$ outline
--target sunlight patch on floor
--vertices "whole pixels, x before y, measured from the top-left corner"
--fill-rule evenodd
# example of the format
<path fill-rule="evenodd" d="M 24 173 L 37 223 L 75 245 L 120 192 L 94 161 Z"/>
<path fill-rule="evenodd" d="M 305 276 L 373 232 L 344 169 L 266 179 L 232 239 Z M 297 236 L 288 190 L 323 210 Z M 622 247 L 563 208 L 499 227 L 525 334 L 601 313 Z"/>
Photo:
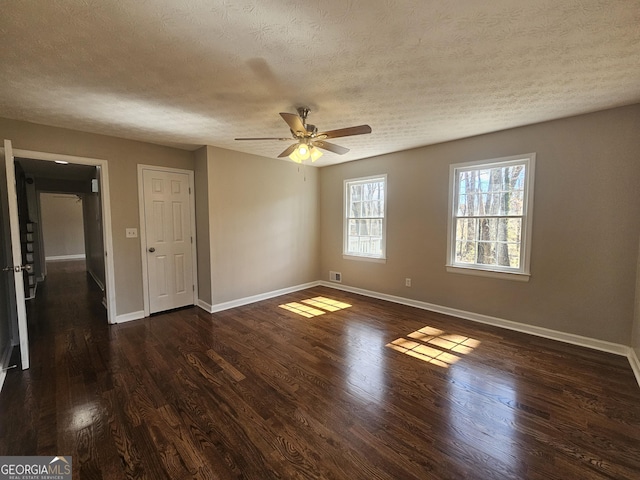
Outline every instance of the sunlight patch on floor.
<path fill-rule="evenodd" d="M 398 338 L 385 346 L 423 361 L 446 368 L 456 363 L 460 357 L 451 352 L 465 355 L 470 353 L 480 345 L 480 341 L 474 339 L 463 335 L 447 333 L 442 330 L 427 326 L 410 333 L 404 338 Z"/>
<path fill-rule="evenodd" d="M 302 303 L 295 302 L 279 305 L 279 307 L 305 317 L 310 318 L 322 315 L 328 312 L 332 312 L 351 307 L 352 305 L 336 300 L 320 296 L 300 301 Z"/>

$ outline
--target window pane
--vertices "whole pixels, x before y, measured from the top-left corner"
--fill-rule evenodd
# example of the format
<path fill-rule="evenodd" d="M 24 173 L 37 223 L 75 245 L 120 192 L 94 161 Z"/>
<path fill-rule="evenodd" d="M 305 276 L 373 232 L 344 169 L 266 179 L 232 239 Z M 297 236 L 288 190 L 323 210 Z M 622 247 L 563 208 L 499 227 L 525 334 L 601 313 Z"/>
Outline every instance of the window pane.
<path fill-rule="evenodd" d="M 518 218 L 498 218 L 486 217 L 470 219 L 466 218 L 457 219 L 456 226 L 456 262 L 503 266 L 519 268 L 520 240 L 522 219 Z"/>
<path fill-rule="evenodd" d="M 477 243 L 477 254 L 476 263 L 483 265 L 496 265 L 496 246 L 494 242 L 489 242 L 481 241 Z"/>
<path fill-rule="evenodd" d="M 381 237 L 373 236 L 355 236 L 349 238 L 349 244 L 347 253 L 354 254 L 377 255 L 382 255 L 381 246 Z"/>
<path fill-rule="evenodd" d="M 508 219 L 505 219 L 507 236 L 506 239 L 507 242 L 514 242 L 520 244 L 521 240 L 522 224 L 522 218 L 512 218 Z"/>
<path fill-rule="evenodd" d="M 384 215 L 383 205 L 382 201 L 378 200 L 376 201 L 371 202 L 371 215 L 369 216 L 376 217 L 383 217 Z"/>
<path fill-rule="evenodd" d="M 348 225 L 348 234 L 349 236 L 353 236 L 358 234 L 358 225 L 356 220 L 349 220 Z"/>
<path fill-rule="evenodd" d="M 380 236 L 382 232 L 382 219 L 362 219 L 360 220 L 350 220 L 350 234 L 364 236 L 368 236 L 373 235 Z"/>
<path fill-rule="evenodd" d="M 384 182 L 369 182 L 362 184 L 363 194 L 363 199 L 371 201 L 372 200 L 380 200 L 384 198 Z"/>
<path fill-rule="evenodd" d="M 482 210 L 482 196 L 476 193 L 468 193 L 460 198 L 458 209 L 459 215 L 463 216 L 473 216 L 480 215 Z"/>
<path fill-rule="evenodd" d="M 461 219 L 457 219 L 456 234 L 456 240 L 474 241 L 476 238 L 478 219 L 468 219 L 465 218 Z"/>
<path fill-rule="evenodd" d="M 462 193 L 458 195 L 457 210 L 455 214 L 457 216 L 466 216 L 468 213 L 467 214 L 468 210 L 467 202 L 468 202 L 466 194 Z"/>
<path fill-rule="evenodd" d="M 461 263 L 467 263 L 471 264 L 475 263 L 476 254 L 475 243 L 471 242 L 457 241 L 456 244 L 456 250 L 455 254 L 456 262 Z"/>
<path fill-rule="evenodd" d="M 457 216 L 478 216 L 523 215 L 523 196 L 525 173 L 525 164 L 509 166 L 458 172 L 458 203 Z"/>
<path fill-rule="evenodd" d="M 523 215 L 523 204 L 524 190 L 513 190 L 507 200 L 507 210 L 504 214 L 515 215 Z"/>
<path fill-rule="evenodd" d="M 487 215 L 504 215 L 506 197 L 504 193 L 501 192 L 499 193 L 488 194 L 487 197 L 488 202 L 487 207 L 485 211 Z"/>
<path fill-rule="evenodd" d="M 353 201 L 350 207 L 349 217 L 358 218 L 362 216 L 361 212 L 362 208 L 362 204 L 361 202 L 357 202 L 353 203 Z"/>
<path fill-rule="evenodd" d="M 371 235 L 380 236 L 382 235 L 382 220 L 370 220 L 370 229 Z"/>
<path fill-rule="evenodd" d="M 351 187 L 350 198 L 352 202 L 354 202 L 362 200 L 362 185 L 352 185 Z"/>
<path fill-rule="evenodd" d="M 515 244 L 511 243 L 508 244 L 509 266 L 516 268 L 520 267 L 520 243 Z"/>
<path fill-rule="evenodd" d="M 520 244 L 501 242 L 486 242 L 482 241 L 477 243 L 476 252 L 476 263 L 482 265 L 488 265 L 506 267 L 519 268 L 520 264 Z"/>

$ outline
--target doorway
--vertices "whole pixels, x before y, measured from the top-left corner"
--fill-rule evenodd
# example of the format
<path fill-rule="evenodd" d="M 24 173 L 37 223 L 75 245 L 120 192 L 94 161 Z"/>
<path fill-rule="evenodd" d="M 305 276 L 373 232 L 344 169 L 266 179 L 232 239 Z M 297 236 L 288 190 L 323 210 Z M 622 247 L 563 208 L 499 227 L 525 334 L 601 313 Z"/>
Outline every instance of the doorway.
<path fill-rule="evenodd" d="M 108 323 L 116 323 L 114 269 L 112 253 L 113 249 L 111 223 L 108 162 L 104 160 L 34 151 L 14 149 L 13 153 L 17 163 L 30 177 L 37 179 L 38 191 L 76 194 L 80 193 L 83 197 L 83 218 L 85 230 L 85 240 L 87 269 L 95 281 L 104 292 L 102 303 L 105 309 Z M 45 254 L 42 241 L 37 244 L 36 258 L 40 259 L 41 264 L 34 266 L 39 269 L 37 280 L 42 280 L 46 275 Z M 43 220 L 38 217 L 40 224 Z"/>
<path fill-rule="evenodd" d="M 99 186 L 100 168 L 92 165 L 74 164 L 60 161 L 54 162 L 15 156 L 16 182 L 19 207 L 19 218 L 22 230 L 28 232 L 23 238 L 25 242 L 22 246 L 24 261 L 32 266 L 29 276 L 27 300 L 36 298 L 38 286 L 46 279 L 49 265 L 53 262 L 76 262 L 76 268 L 81 268 L 87 271 L 101 290 L 105 292 L 105 254 L 103 236 L 104 231 L 100 206 L 102 202 Z M 102 296 L 101 304 L 107 306 L 106 297 Z"/>

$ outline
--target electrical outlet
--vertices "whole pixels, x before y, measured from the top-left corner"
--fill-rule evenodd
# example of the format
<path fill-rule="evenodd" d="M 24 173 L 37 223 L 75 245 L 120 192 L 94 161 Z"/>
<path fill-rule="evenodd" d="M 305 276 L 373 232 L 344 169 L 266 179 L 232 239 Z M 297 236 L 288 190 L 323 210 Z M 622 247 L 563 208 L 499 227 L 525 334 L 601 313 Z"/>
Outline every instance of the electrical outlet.
<path fill-rule="evenodd" d="M 340 272 L 330 271 L 330 281 L 341 283 L 341 274 Z"/>
<path fill-rule="evenodd" d="M 126 228 L 126 238 L 137 238 L 138 235 L 137 228 Z"/>
<path fill-rule="evenodd" d="M 405 278 L 405 286 L 407 287 L 411 287 L 411 278 Z"/>

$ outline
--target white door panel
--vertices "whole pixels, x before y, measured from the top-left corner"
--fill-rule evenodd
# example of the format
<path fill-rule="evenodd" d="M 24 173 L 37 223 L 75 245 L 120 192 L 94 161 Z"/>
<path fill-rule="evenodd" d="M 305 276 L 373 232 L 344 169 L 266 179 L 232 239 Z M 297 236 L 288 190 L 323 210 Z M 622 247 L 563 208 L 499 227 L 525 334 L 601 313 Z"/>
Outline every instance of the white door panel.
<path fill-rule="evenodd" d="M 191 218 L 189 184 L 189 176 L 181 173 L 143 169 L 144 202 L 148 285 L 149 291 L 149 308 L 152 313 L 194 304 Z"/>

